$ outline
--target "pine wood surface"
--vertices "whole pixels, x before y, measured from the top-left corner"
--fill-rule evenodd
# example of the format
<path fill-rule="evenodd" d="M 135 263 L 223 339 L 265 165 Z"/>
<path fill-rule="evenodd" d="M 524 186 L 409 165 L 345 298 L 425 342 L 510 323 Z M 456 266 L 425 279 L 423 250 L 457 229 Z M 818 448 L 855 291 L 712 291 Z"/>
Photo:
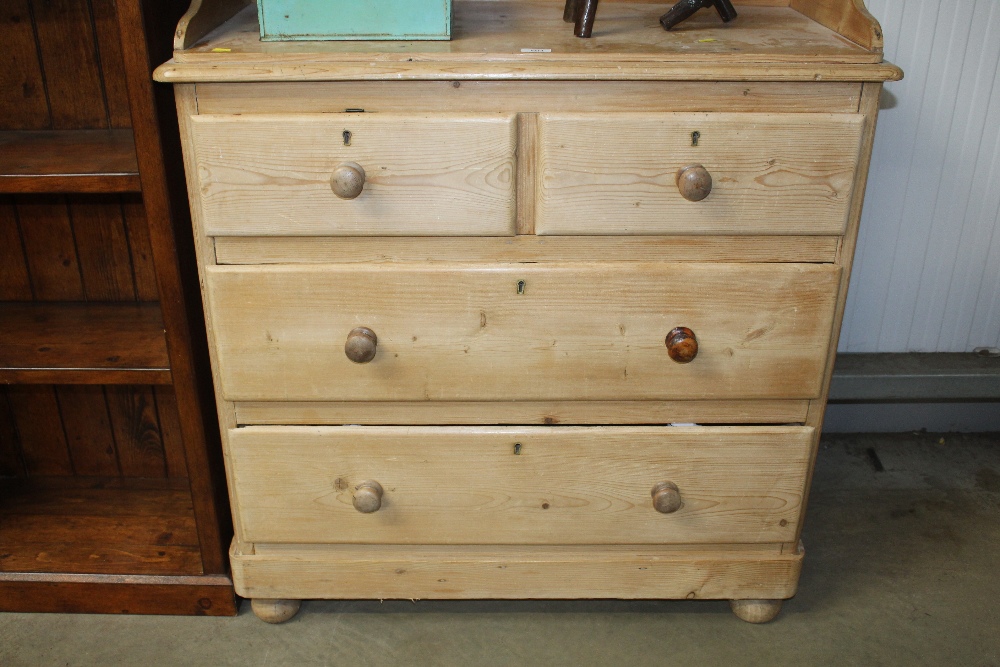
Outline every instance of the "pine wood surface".
<path fill-rule="evenodd" d="M 231 550 L 234 583 L 239 594 L 246 597 L 421 599 L 526 599 L 565 598 L 674 599 L 789 598 L 795 594 L 803 555 L 802 549 L 784 555 L 770 550 L 729 552 L 714 545 L 701 551 L 646 547 L 620 549 L 598 546 L 576 549 L 569 547 L 478 547 L 470 546 L 432 547 L 379 545 L 375 546 L 326 546 L 290 545 L 285 548 L 250 555 Z"/>
<path fill-rule="evenodd" d="M 543 112 L 548 113 L 621 112 L 624 101 L 631 112 L 700 112 L 709 111 L 794 113 L 799 112 L 856 113 L 862 84 L 845 82 L 724 82 L 662 81 L 591 81 L 586 84 L 587 95 L 582 95 L 579 81 L 457 81 L 396 81 L 390 86 L 377 81 L 214 83 L 199 83 L 197 87 L 198 111 L 204 114 L 265 113 L 336 113 L 351 109 L 362 109 L 370 113 L 424 113 L 441 111 L 487 113 Z"/>
<path fill-rule="evenodd" d="M 695 529 L 671 548 L 623 546 L 618 523 L 596 533 L 615 536 L 605 545 L 556 546 L 540 527 L 558 504 L 536 509 L 541 519 L 514 526 L 539 543 L 534 547 L 496 545 L 476 517 L 493 506 L 474 503 L 480 497 L 538 500 L 529 478 L 511 494 L 490 495 L 497 484 L 474 484 L 501 473 L 507 462 L 483 465 L 490 444 L 444 447 L 431 437 L 403 448 L 398 434 L 537 430 L 553 438 L 570 431 L 684 431 L 626 423 L 710 422 L 723 440 L 754 429 L 751 423 L 801 423 L 794 457 L 749 445 L 741 471 L 773 471 L 790 462 L 800 507 L 811 473 L 839 315 L 856 232 L 873 127 L 872 82 L 899 79 L 900 70 L 881 60 L 881 31 L 859 1 L 794 0 L 784 7 L 740 7 L 740 20 L 724 26 L 705 11 L 674 33 L 646 29 L 664 9 L 657 5 L 603 4 L 593 40 L 574 39 L 553 3 L 459 2 L 456 39 L 449 43 L 259 43 L 252 8 L 205 37 L 211 15 L 229 14 L 238 3 L 205 3 L 202 26 L 178 39 L 189 47 L 156 72 L 162 80 L 193 82 L 178 89 L 198 250 L 206 296 L 237 530 L 232 553 L 235 581 L 242 594 L 271 600 L 313 597 L 717 597 L 741 600 L 780 600 L 794 594 L 802 555 L 793 548 L 802 524 L 799 508 L 778 535 L 724 539 L 721 531 L 706 544 Z M 343 118 L 349 108 L 368 114 L 516 113 L 515 236 L 422 239 L 413 233 L 381 238 L 368 229 L 338 239 L 316 231 L 293 239 L 278 209 L 265 224 L 273 230 L 223 238 L 213 230 L 194 154 L 198 114 L 261 117 L 307 114 Z M 595 205 L 642 189 L 647 178 L 663 194 L 680 165 L 663 166 L 675 158 L 705 156 L 717 129 L 691 155 L 691 128 L 662 154 L 656 152 L 667 121 L 683 117 L 726 121 L 733 119 L 718 154 L 744 168 L 744 181 L 708 164 L 716 195 L 696 204 L 679 199 L 636 224 L 636 210 Z M 666 358 L 663 337 L 674 325 L 699 331 L 696 360 L 652 373 L 651 351 L 628 338 L 657 327 L 656 351 Z M 683 208 L 721 201 L 734 180 L 752 190 L 779 185 L 804 198 L 737 196 L 738 205 L 697 219 Z M 343 355 L 346 333 L 360 326 L 372 328 L 377 352 L 369 363 L 353 364 Z M 562 191 L 582 198 L 545 209 L 554 174 L 545 163 L 568 146 L 577 152 L 559 164 Z M 804 271 L 799 262 L 813 262 L 810 287 L 751 279 L 743 272 Z M 356 512 L 349 486 L 375 480 L 383 490 L 377 512 Z M 539 478 L 564 492 L 600 465 L 581 472 L 552 463 Z M 686 374 L 722 349 L 735 354 L 727 377 Z M 619 447 L 598 454 L 622 459 L 601 477 L 657 457 L 653 445 L 633 457 Z M 328 445 L 288 443 L 288 433 L 363 433 Z M 360 528 L 402 511 L 407 501 L 423 510 L 375 533 Z M 382 477 L 435 479 L 417 490 L 358 471 L 379 466 Z M 657 323 L 677 313 L 707 318 L 715 324 Z M 680 449 L 673 463 L 705 462 L 694 445 Z M 559 352 L 597 373 L 574 375 L 560 364 Z M 598 481 L 571 496 L 592 510 Z M 564 134 L 546 144 L 546 119 L 568 124 Z M 791 335 L 758 359 L 792 322 L 810 332 Z M 346 463 L 352 472 L 324 481 L 324 469 Z M 428 546 L 428 539 L 478 541 L 480 545 Z M 324 520 L 328 500 L 350 528 Z M 766 524 L 783 508 L 753 504 Z M 713 350 L 712 336 L 729 326 L 730 343 Z M 658 519 L 682 517 L 654 512 L 648 488 L 641 500 Z M 639 275 L 650 279 L 649 291 L 631 292 Z M 642 302 L 644 321 L 622 322 Z M 599 360 L 624 352 L 626 356 L 602 370 Z M 739 320 L 755 312 L 779 324 Z M 637 128 L 627 124 L 645 114 L 655 122 Z M 447 511 L 467 518 L 427 521 Z M 655 227 L 678 213 L 675 229 Z M 611 114 L 606 130 L 588 123 Z M 524 293 L 499 288 L 522 280 Z M 650 237 L 624 237 L 639 227 Z M 710 266 L 718 283 L 698 272 Z M 244 445 L 263 432 L 257 449 Z M 279 476 L 264 474 L 277 460 Z"/>
<path fill-rule="evenodd" d="M 395 402 L 235 402 L 236 422 L 242 425 L 288 424 L 293 425 L 343 424 L 347 423 L 376 425 L 387 424 L 411 425 L 480 424 L 649 424 L 688 423 L 712 424 L 727 423 L 763 424 L 802 423 L 805 419 L 808 401 L 800 400 L 774 401 L 724 401 L 701 400 L 697 401 L 561 401 L 536 402 L 514 401 L 490 402 L 431 402 L 425 401 Z"/>
<path fill-rule="evenodd" d="M 193 157 L 200 187 L 205 233 L 212 235 L 501 235 L 514 233 L 514 157 L 517 129 L 510 115 L 393 115 L 389 114 L 285 115 L 197 115 L 192 118 Z M 362 165 L 365 175 L 363 192 L 355 199 L 340 199 L 331 189 L 330 176 L 338 165 L 348 161 Z"/>
<path fill-rule="evenodd" d="M 787 542 L 796 530 L 812 429 L 797 427 L 439 427 L 258 427 L 239 428 L 229 433 L 231 463 L 243 521 L 243 539 L 254 542 L 312 542 L 418 544 L 576 544 Z M 354 487 L 366 480 L 376 480 L 385 490 L 381 509 L 367 516 L 350 504 Z M 654 511 L 649 490 L 664 479 L 678 485 L 684 506 L 671 515 Z"/>
<path fill-rule="evenodd" d="M 240 265 L 344 263 L 423 262 L 583 262 L 597 260 L 623 262 L 641 262 L 834 263 L 841 242 L 838 236 L 731 236 L 722 235 L 700 236 L 679 235 L 665 236 L 539 236 L 523 234 L 509 237 L 443 238 L 397 237 L 214 237 L 216 263 Z"/>
<path fill-rule="evenodd" d="M 591 39 L 577 39 L 563 24 L 560 6 L 546 2 L 456 2 L 454 6 L 453 40 L 442 42 L 312 42 L 260 42 L 255 9 L 248 7 L 194 47 L 175 52 L 173 61 L 156 71 L 160 80 L 176 82 L 193 81 L 340 80 L 388 78 L 460 79 L 521 78 L 567 79 L 808 80 L 818 77 L 836 80 L 877 80 L 899 77 L 899 69 L 881 62 L 880 47 L 863 48 L 789 7 L 742 7 L 738 21 L 722 25 L 715 16 L 703 11 L 685 22 L 684 29 L 666 32 L 656 22 L 664 7 L 654 4 L 610 3 L 602 7 L 601 19 Z M 550 49 L 543 53 L 525 52 L 521 49 Z"/>
<path fill-rule="evenodd" d="M 141 188 L 131 130 L 65 130 L 61 131 L 0 131 L 0 193 L 73 192 L 139 192 Z"/>
<path fill-rule="evenodd" d="M 252 267 L 208 267 L 206 289 L 211 326 L 216 334 L 221 395 L 228 400 L 630 400 L 716 398 L 810 398 L 819 391 L 839 270 L 829 265 L 743 264 L 590 263 L 586 264 L 467 265 L 315 265 Z M 681 366 L 668 359 L 663 338 L 676 326 L 690 326 L 700 337 L 702 350 L 695 362 Z M 379 352 L 369 364 L 352 364 L 342 352 L 347 333 L 357 325 L 372 328 L 379 337 Z M 525 280 L 524 294 L 517 294 L 516 283 Z M 797 317 L 783 316 L 794 307 Z"/>
<path fill-rule="evenodd" d="M 840 234 L 846 225 L 863 122 L 856 114 L 678 114 L 630 113 L 540 115 L 538 143 L 536 233 L 543 235 L 574 234 L 656 234 L 671 233 L 734 234 Z M 711 175 L 711 193 L 702 201 L 688 201 L 682 197 L 676 180 L 679 170 L 690 165 L 704 166 Z"/>

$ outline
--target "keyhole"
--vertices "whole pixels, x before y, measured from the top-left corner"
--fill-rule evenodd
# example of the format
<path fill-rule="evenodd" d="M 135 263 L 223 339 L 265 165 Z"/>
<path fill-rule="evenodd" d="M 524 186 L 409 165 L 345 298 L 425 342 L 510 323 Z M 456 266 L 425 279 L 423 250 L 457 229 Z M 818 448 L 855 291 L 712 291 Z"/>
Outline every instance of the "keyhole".
<path fill-rule="evenodd" d="M 517 294 L 522 296 L 525 292 L 525 284 L 526 284 L 524 280 L 520 280 L 518 281 L 517 282 Z"/>
<path fill-rule="evenodd" d="M 700 132 L 698 131 L 693 131 L 691 134 L 692 146 L 698 146 L 698 144 L 700 137 Z"/>
<path fill-rule="evenodd" d="M 345 146 L 351 145 L 352 133 L 348 130 L 343 130 L 343 141 Z"/>
<path fill-rule="evenodd" d="M 514 454 L 516 455 L 520 455 L 522 447 L 522 443 L 515 443 L 514 448 Z"/>

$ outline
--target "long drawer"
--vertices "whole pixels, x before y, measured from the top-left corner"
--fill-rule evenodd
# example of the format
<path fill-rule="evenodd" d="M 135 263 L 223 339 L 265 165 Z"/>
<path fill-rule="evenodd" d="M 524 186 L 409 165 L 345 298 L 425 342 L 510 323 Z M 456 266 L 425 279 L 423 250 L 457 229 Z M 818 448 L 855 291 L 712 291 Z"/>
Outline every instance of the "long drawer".
<path fill-rule="evenodd" d="M 774 543 L 794 541 L 802 505 L 813 429 L 808 427 L 306 427 L 258 426 L 229 430 L 231 481 L 244 541 L 275 543 L 535 544 Z M 355 507 L 355 496 L 365 496 L 364 510 L 378 509 L 364 514 Z M 382 490 L 377 503 L 372 504 L 373 482 Z"/>
<path fill-rule="evenodd" d="M 427 236 L 444 235 L 499 236 L 514 234 L 516 125 L 513 114 L 343 114 L 296 114 L 198 115 L 191 117 L 191 153 L 197 179 L 203 229 L 208 236 L 247 235 L 278 236 Z"/>
<path fill-rule="evenodd" d="M 846 228 L 864 120 L 859 115 L 810 113 L 778 114 L 748 113 L 609 113 L 605 114 L 541 114 L 538 123 L 537 209 L 535 226 L 537 234 L 841 234 Z"/>
<path fill-rule="evenodd" d="M 639 400 L 753 398 L 811 398 L 819 395 L 832 326 L 840 269 L 832 265 L 599 262 L 538 264 L 438 264 L 207 266 L 207 307 L 216 347 L 221 394 L 228 400 L 424 401 L 429 400 Z M 666 343 L 677 328 L 689 328 L 698 349 L 689 363 L 675 361 Z M 375 356 L 366 363 L 354 363 L 344 351 L 349 340 L 369 345 Z M 373 334 L 367 341 L 356 333 L 363 328 Z"/>

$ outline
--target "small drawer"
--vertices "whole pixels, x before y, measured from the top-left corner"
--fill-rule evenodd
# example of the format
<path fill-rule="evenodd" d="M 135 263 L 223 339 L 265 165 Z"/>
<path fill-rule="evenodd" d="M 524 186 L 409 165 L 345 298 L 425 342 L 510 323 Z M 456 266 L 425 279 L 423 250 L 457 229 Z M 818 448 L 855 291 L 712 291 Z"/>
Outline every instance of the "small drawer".
<path fill-rule="evenodd" d="M 242 266 L 206 266 L 207 309 L 215 342 L 220 394 L 229 401 L 442 401 L 797 399 L 818 397 L 823 381 L 841 268 L 822 264 L 738 264 L 617 262 L 466 265 L 443 263 L 414 263 Z"/>
<path fill-rule="evenodd" d="M 208 236 L 424 236 L 447 235 L 490 236 L 513 235 L 515 222 L 515 166 L 516 124 L 512 114 L 452 114 L 416 115 L 346 113 L 324 114 L 195 115 L 190 118 L 193 165 L 199 196 L 193 199 L 200 206 L 203 229 Z"/>
<path fill-rule="evenodd" d="M 604 114 L 541 114 L 538 121 L 539 143 L 537 186 L 536 233 L 553 235 L 700 234 L 837 235 L 843 233 L 848 217 L 864 120 L 860 115 L 807 113 L 770 114 L 754 113 L 612 113 Z"/>
<path fill-rule="evenodd" d="M 603 544 L 772 543 L 794 541 L 802 507 L 814 429 L 807 427 L 314 427 L 262 426 L 229 430 L 231 481 L 243 541 L 281 543 L 501 544 Z"/>

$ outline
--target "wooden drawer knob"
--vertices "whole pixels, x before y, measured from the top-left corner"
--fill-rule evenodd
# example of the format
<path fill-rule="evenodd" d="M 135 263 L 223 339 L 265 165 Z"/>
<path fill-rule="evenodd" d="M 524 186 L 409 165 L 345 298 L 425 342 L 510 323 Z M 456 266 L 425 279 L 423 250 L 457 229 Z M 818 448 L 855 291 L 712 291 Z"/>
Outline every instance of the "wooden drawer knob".
<path fill-rule="evenodd" d="M 712 175 L 701 165 L 688 165 L 680 170 L 677 175 L 677 185 L 681 195 L 686 199 L 693 202 L 700 201 L 706 198 L 710 193 L 712 189 Z"/>
<path fill-rule="evenodd" d="M 667 481 L 656 484 L 652 489 L 651 493 L 654 507 L 658 512 L 666 514 L 675 512 L 680 508 L 682 503 L 679 489 L 676 484 Z"/>
<path fill-rule="evenodd" d="M 383 493 L 383 489 L 377 481 L 365 481 L 356 486 L 353 496 L 353 504 L 356 510 L 362 513 L 372 513 L 380 510 Z"/>
<path fill-rule="evenodd" d="M 345 354 L 351 361 L 359 364 L 371 361 L 375 356 L 377 348 L 377 337 L 374 331 L 366 327 L 359 327 L 354 329 L 349 333 L 345 346 Z"/>
<path fill-rule="evenodd" d="M 698 351 L 698 343 L 693 331 L 686 327 L 677 327 L 670 331 L 665 340 L 665 342 L 670 358 L 677 363 L 688 363 L 696 358 Z"/>
<path fill-rule="evenodd" d="M 337 166 L 334 170 L 330 180 L 331 187 L 336 196 L 342 199 L 354 199 L 360 195 L 364 186 L 366 175 L 364 170 L 359 164 L 352 162 L 346 162 Z"/>

